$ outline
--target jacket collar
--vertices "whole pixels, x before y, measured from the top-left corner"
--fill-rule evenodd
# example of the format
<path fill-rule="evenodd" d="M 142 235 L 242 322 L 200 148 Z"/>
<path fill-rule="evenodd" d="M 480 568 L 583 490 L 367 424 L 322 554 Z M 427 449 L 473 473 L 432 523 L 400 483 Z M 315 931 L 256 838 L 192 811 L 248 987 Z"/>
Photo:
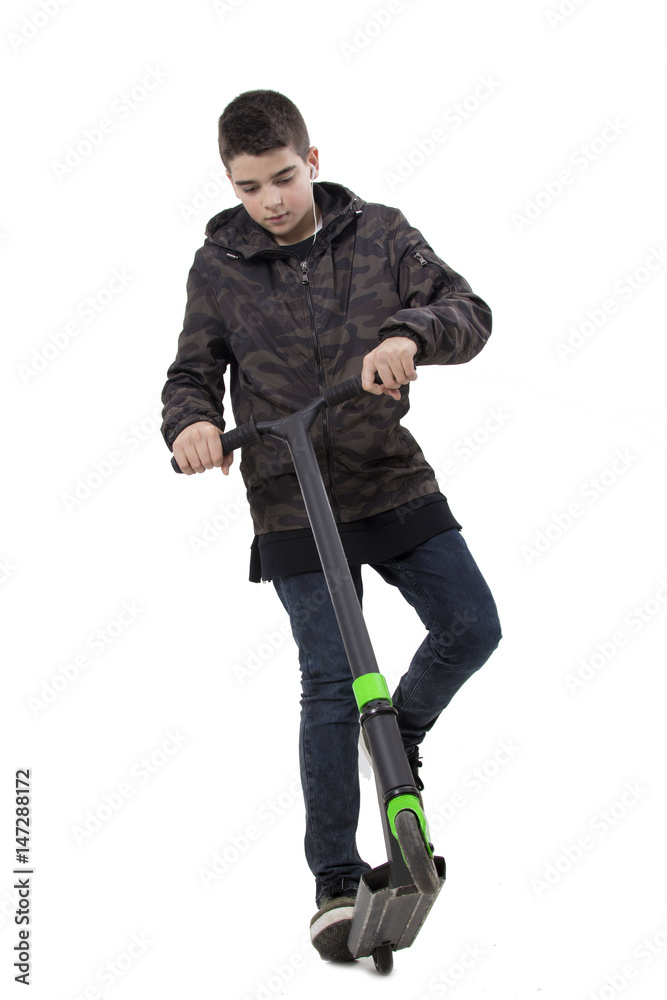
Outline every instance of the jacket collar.
<path fill-rule="evenodd" d="M 267 231 L 253 220 L 242 205 L 238 205 L 224 210 L 209 220 L 205 232 L 206 238 L 205 243 L 220 245 L 247 258 L 262 251 L 282 249 L 271 237 Z M 366 202 L 342 185 L 331 182 L 314 182 L 313 192 L 316 203 L 322 210 L 322 227 L 317 237 L 318 244 L 326 241 L 327 244 L 361 212 Z"/>

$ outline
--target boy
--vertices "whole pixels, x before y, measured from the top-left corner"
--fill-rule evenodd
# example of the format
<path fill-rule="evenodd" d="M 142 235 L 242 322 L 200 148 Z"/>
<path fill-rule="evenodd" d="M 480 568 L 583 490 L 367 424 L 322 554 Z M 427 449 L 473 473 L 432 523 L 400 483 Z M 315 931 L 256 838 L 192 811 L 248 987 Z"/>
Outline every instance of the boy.
<path fill-rule="evenodd" d="M 502 638 L 495 604 L 419 445 L 399 422 L 408 409 L 408 384 L 417 378 L 415 364 L 459 364 L 471 360 L 483 347 L 491 331 L 490 309 L 460 276 L 444 263 L 397 209 L 366 202 L 341 185 L 316 181 L 320 159 L 296 105 L 273 90 L 254 90 L 237 96 L 219 118 L 219 152 L 240 205 L 220 212 L 207 224 L 205 245 L 197 252 L 189 277 L 184 326 L 163 392 L 163 435 L 184 474 L 219 468 L 227 475 L 234 456 L 222 454 L 224 374 L 229 367 L 231 404 L 236 422 L 274 420 L 304 407 L 326 387 L 361 373 L 364 397 L 322 413 L 313 427 L 313 443 L 360 601 L 362 596 L 361 564 L 369 564 L 415 608 L 428 632 L 392 697 L 417 788 L 421 789 L 419 745 L 460 686 L 487 660 Z M 241 466 L 254 526 L 249 580 L 271 580 L 290 618 L 302 673 L 300 765 L 306 812 L 305 854 L 314 877 L 317 912 L 311 922 L 311 939 L 323 958 L 350 960 L 346 942 L 358 882 L 370 866 L 360 858 L 355 841 L 359 807 L 358 753 L 359 723 L 349 667 L 287 446 L 270 437 L 243 449 Z"/>

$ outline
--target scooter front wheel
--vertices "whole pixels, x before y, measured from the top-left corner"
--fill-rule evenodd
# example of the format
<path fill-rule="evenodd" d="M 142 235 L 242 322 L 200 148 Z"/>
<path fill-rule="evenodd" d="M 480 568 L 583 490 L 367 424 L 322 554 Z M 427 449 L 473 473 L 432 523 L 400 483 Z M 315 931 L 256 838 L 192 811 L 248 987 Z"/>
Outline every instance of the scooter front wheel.
<path fill-rule="evenodd" d="M 393 950 L 391 944 L 384 944 L 375 948 L 373 952 L 373 958 L 376 969 L 379 974 L 384 975 L 390 974 L 393 968 Z"/>
<path fill-rule="evenodd" d="M 396 814 L 395 821 L 396 834 L 408 869 L 416 887 L 421 893 L 429 895 L 434 894 L 438 891 L 440 880 L 433 860 L 425 843 L 419 821 L 415 813 L 410 809 L 403 809 Z"/>

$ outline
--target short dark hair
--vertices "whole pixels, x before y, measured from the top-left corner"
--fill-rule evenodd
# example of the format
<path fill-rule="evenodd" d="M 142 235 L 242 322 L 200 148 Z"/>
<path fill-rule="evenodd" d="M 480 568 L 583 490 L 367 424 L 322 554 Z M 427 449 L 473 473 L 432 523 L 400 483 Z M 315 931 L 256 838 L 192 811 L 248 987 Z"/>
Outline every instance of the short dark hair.
<path fill-rule="evenodd" d="M 227 105 L 219 119 L 218 127 L 219 149 L 224 166 L 228 169 L 230 161 L 240 154 L 258 155 L 268 150 L 290 146 L 306 162 L 310 143 L 307 129 L 303 117 L 294 103 L 282 94 L 272 90 L 252 90 L 240 94 Z"/>

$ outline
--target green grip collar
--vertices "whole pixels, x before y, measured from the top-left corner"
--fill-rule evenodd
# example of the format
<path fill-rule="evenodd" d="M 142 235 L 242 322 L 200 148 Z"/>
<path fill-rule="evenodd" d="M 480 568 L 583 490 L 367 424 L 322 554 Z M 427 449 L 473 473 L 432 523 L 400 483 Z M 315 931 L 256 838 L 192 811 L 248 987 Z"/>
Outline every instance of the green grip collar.
<path fill-rule="evenodd" d="M 361 712 L 367 703 L 374 700 L 387 700 L 391 706 L 392 702 L 387 683 L 383 675 L 377 671 L 364 674 L 357 678 L 353 682 L 353 688 L 359 711 Z"/>

